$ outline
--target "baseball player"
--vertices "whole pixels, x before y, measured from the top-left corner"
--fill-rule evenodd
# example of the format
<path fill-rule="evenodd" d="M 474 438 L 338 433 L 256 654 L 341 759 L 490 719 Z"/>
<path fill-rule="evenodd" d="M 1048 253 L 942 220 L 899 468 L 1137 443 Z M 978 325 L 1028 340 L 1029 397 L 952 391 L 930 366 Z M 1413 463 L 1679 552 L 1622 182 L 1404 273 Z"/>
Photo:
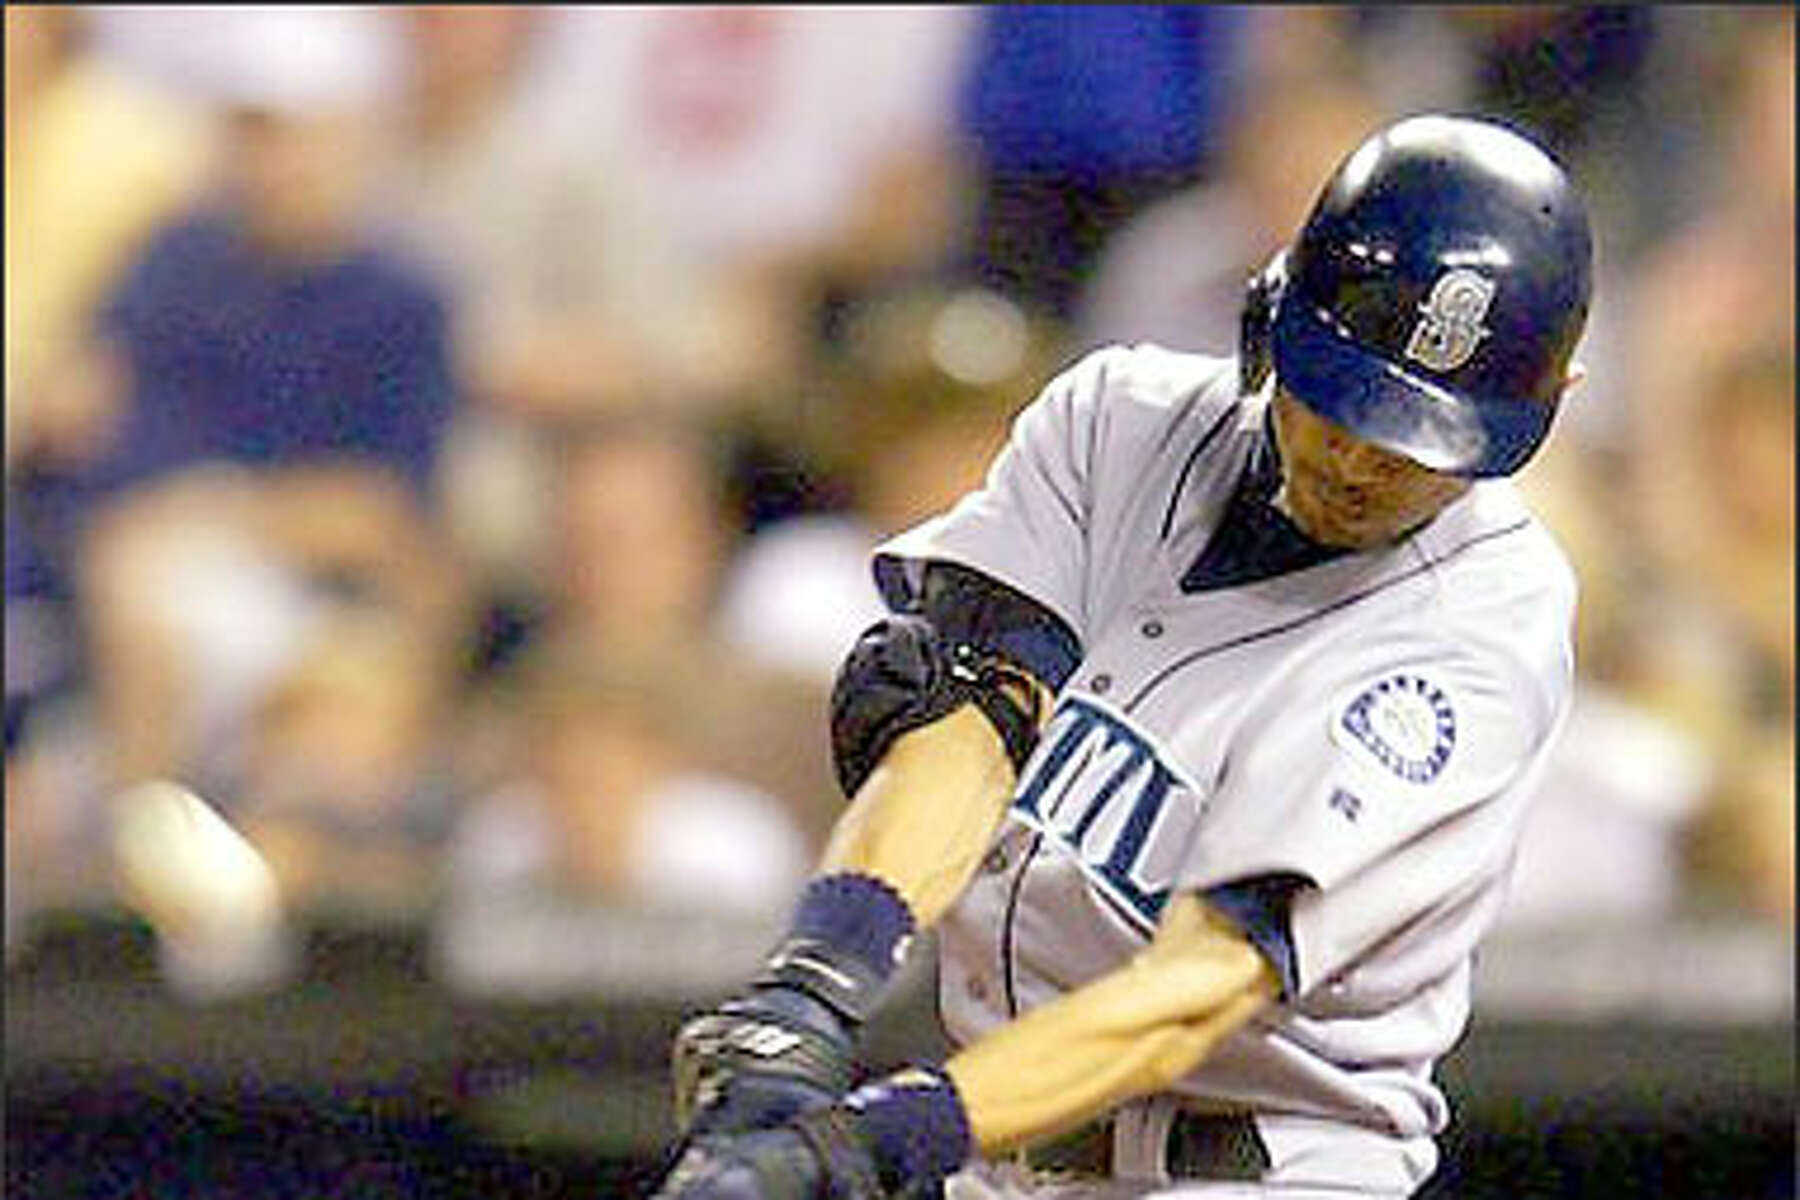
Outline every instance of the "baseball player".
<path fill-rule="evenodd" d="M 840 781 L 852 799 L 764 972 L 737 996 L 682 1027 L 675 1051 L 682 1152 L 661 1193 L 671 1197 L 1404 1197 L 1431 1176 L 1449 1112 L 1432 1070 L 1467 1025 L 1472 953 L 1498 911 L 1526 808 L 1570 701 L 1575 586 L 1566 560 L 1506 479 L 1530 458 L 1579 373 L 1570 360 L 1588 311 L 1592 250 L 1588 216 L 1563 171 L 1527 139 L 1488 121 L 1429 114 L 1390 124 L 1353 150 L 1327 182 L 1299 235 L 1250 284 L 1236 360 L 1139 347 L 1097 350 L 1051 382 L 1019 416 L 982 489 L 876 550 L 875 576 L 894 615 L 864 634 L 842 666 L 831 704 Z M 949 1060 L 852 1086 L 855 1037 L 915 932 L 935 928 Z"/>

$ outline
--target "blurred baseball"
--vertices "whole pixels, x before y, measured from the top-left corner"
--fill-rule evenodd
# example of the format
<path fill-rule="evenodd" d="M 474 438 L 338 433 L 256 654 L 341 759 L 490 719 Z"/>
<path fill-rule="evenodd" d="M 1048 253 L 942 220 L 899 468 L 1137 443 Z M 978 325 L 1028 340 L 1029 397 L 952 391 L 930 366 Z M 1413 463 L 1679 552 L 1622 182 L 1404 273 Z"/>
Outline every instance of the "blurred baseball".
<path fill-rule="evenodd" d="M 227 938 L 269 928 L 280 921 L 280 898 L 275 876 L 262 855 L 208 803 L 186 788 L 164 779 L 133 786 L 115 797 L 112 851 L 124 896 L 163 936 L 178 939 Z"/>

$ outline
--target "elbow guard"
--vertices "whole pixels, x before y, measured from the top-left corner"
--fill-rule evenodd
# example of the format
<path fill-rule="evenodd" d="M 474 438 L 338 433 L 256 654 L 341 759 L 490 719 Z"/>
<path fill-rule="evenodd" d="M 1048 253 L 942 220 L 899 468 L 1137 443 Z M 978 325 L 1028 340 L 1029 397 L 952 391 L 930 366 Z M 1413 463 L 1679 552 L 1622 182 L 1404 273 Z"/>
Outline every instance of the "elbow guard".
<path fill-rule="evenodd" d="M 877 622 L 857 640 L 837 675 L 830 699 L 830 723 L 834 765 L 840 787 L 848 798 L 857 793 L 896 739 L 908 731 L 927 725 L 968 703 L 975 703 L 995 728 L 1016 770 L 1021 769 L 1035 744 L 1039 725 L 1038 686 L 1029 674 L 1001 656 L 969 642 L 946 639 L 929 619 L 915 615 L 899 615 Z"/>

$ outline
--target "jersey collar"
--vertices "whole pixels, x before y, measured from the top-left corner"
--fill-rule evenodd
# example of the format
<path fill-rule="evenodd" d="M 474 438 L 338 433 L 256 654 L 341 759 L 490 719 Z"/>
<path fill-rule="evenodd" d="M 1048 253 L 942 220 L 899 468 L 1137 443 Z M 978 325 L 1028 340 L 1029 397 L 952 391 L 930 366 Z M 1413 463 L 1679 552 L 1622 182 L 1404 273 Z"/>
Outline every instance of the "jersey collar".
<path fill-rule="evenodd" d="M 1240 586 L 1312 566 L 1350 554 L 1348 549 L 1325 545 L 1305 535 L 1273 502 L 1281 482 L 1281 462 L 1273 428 L 1273 407 L 1263 404 L 1260 427 L 1218 525 L 1197 559 L 1182 575 L 1181 590 L 1186 593 Z"/>

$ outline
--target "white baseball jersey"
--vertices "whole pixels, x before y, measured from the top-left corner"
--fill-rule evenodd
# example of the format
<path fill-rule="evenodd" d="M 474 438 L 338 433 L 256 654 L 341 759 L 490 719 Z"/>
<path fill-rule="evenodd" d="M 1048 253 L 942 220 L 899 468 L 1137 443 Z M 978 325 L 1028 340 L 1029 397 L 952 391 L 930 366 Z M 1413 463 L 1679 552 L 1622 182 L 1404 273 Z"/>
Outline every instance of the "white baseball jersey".
<path fill-rule="evenodd" d="M 1345 554 L 1247 584 L 1183 588 L 1264 430 L 1268 396 L 1239 397 L 1235 361 L 1141 346 L 1093 352 L 1053 381 L 1019 417 L 983 488 L 877 549 L 876 574 L 890 605 L 909 605 L 929 560 L 957 562 L 1022 592 L 1059 616 L 1080 641 L 1080 652 L 980 872 L 939 929 L 943 1018 L 959 1043 L 1123 964 L 1147 944 L 1168 895 L 1283 875 L 1303 878 L 1284 925 L 1255 938 L 1287 977 L 1284 1001 L 1221 1046 L 1174 1090 L 1195 1102 L 1275 1115 L 1262 1131 L 1282 1172 L 1281 1128 L 1356 1131 L 1366 1145 L 1288 1176 L 1325 1185 L 1387 1180 L 1402 1193 L 1429 1175 L 1448 1109 L 1431 1071 L 1467 1023 L 1472 952 L 1499 908 L 1525 809 L 1570 699 L 1575 580 L 1559 549 L 1505 480 L 1481 481 L 1424 527 L 1387 548 Z M 1303 1131 L 1290 1157 L 1307 1157 Z"/>

